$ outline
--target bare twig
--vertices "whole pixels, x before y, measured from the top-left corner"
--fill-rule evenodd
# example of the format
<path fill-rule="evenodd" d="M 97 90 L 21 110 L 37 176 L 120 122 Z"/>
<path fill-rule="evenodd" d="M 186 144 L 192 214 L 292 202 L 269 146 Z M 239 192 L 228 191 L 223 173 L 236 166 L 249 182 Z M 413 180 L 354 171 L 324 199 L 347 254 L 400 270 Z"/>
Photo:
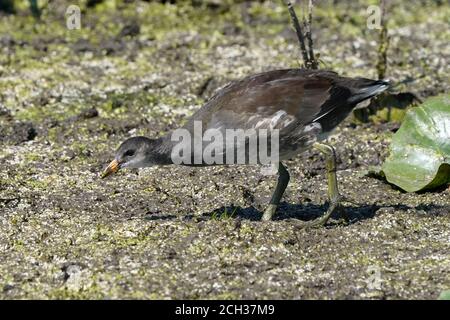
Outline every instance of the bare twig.
<path fill-rule="evenodd" d="M 384 79 L 386 74 L 387 66 L 387 53 L 389 45 L 390 39 L 388 35 L 387 23 L 386 12 L 386 7 L 387 5 L 386 0 L 381 0 L 381 28 L 379 37 L 378 60 L 377 64 L 378 78 L 380 79 Z"/>
<path fill-rule="evenodd" d="M 291 17 L 294 28 L 295 28 L 298 39 L 300 46 L 303 59 L 304 63 L 304 65 L 306 68 L 309 60 L 309 59 L 305 43 L 305 38 L 298 19 L 294 9 L 290 1 L 288 1 L 287 4 L 289 13 Z"/>
<path fill-rule="evenodd" d="M 309 53 L 310 67 L 313 69 L 318 69 L 318 64 L 316 59 L 314 55 L 313 45 L 312 34 L 312 17 L 313 1 L 309 0 L 308 5 L 308 19 L 306 24 L 307 28 L 306 37 L 308 41 Z"/>
<path fill-rule="evenodd" d="M 288 10 L 290 14 L 297 36 L 300 46 L 302 56 L 305 68 L 310 69 L 317 69 L 318 65 L 317 61 L 314 55 L 312 35 L 311 29 L 312 19 L 312 9 L 313 7 L 312 0 L 309 0 L 308 7 L 308 18 L 305 14 L 303 9 L 303 25 L 307 33 L 303 33 L 303 31 L 294 9 L 290 1 L 287 2 Z M 306 44 L 305 38 L 308 42 L 308 47 Z"/>

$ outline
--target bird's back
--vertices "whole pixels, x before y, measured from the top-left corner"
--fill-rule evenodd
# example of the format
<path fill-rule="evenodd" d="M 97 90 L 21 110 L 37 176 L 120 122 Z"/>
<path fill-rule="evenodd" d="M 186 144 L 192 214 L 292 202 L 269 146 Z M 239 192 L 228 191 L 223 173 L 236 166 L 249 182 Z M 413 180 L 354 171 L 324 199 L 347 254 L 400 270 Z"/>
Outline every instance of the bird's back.
<path fill-rule="evenodd" d="M 216 92 L 189 120 L 185 127 L 190 128 L 194 121 L 202 121 L 204 131 L 209 128 L 246 129 L 253 128 L 282 129 L 291 123 L 296 122 L 301 125 L 307 125 L 313 122 L 322 120 L 322 126 L 331 129 L 341 122 L 356 104 L 372 96 L 377 89 L 386 87 L 386 83 L 362 78 L 353 78 L 341 77 L 337 73 L 330 71 L 307 70 L 301 69 L 285 69 L 259 73 L 231 83 Z M 337 120 L 332 120 L 333 115 Z"/>
<path fill-rule="evenodd" d="M 200 123 L 202 132 L 211 129 L 219 130 L 225 134 L 226 129 L 257 129 L 264 129 L 268 130 L 279 129 L 280 149 L 280 157 L 286 158 L 306 149 L 320 137 L 328 133 L 344 120 L 354 107 L 360 102 L 373 96 L 387 88 L 387 82 L 361 78 L 353 78 L 341 77 L 337 73 L 330 71 L 295 69 L 286 69 L 265 72 L 249 76 L 241 80 L 234 81 L 218 91 L 207 101 L 205 105 L 194 114 L 182 128 L 194 133 L 194 126 Z M 235 145 L 231 148 L 240 148 L 245 146 Z"/>

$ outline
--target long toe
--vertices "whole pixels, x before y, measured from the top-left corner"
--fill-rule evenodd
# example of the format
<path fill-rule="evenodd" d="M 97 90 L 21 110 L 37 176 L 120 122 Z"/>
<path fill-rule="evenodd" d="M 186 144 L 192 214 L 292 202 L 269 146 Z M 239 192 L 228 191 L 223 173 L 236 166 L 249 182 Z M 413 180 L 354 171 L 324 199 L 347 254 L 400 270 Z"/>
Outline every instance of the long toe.
<path fill-rule="evenodd" d="M 333 213 L 341 210 L 341 206 L 340 204 L 339 197 L 330 203 L 330 207 L 328 209 L 325 214 L 320 217 L 310 221 L 306 221 L 292 220 L 293 224 L 296 226 L 300 228 L 312 228 L 321 227 L 325 225 Z"/>

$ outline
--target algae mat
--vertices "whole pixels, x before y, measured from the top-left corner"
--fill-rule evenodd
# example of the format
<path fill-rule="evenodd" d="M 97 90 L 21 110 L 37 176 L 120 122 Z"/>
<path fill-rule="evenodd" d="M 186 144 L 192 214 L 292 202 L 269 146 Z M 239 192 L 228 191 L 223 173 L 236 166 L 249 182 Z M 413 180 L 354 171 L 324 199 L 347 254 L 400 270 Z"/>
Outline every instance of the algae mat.
<path fill-rule="evenodd" d="M 41 24 L 25 13 L 0 16 L 0 298 L 250 298 L 341 298 L 434 299 L 450 286 L 450 190 L 446 188 L 418 194 L 405 193 L 367 173 L 370 166 L 382 165 L 396 124 L 355 124 L 349 119 L 329 138 L 339 154 L 338 176 L 342 193 L 352 200 L 343 217 L 336 216 L 325 229 L 298 230 L 290 219 L 309 220 L 326 210 L 326 183 L 321 156 L 310 151 L 286 163 L 292 180 L 275 221 L 264 224 L 258 220 L 275 184 L 275 178 L 261 175 L 259 168 L 242 166 L 193 169 L 182 167 L 149 168 L 136 172 L 125 171 L 105 181 L 98 176 L 123 138 L 140 134 L 154 137 L 181 124 L 219 87 L 236 78 L 266 70 L 298 66 L 298 47 L 284 8 L 270 2 L 198 7 L 162 5 L 157 3 L 120 4 L 117 11 L 108 2 L 83 12 L 81 30 L 66 30 L 64 0 L 43 12 Z M 397 89 L 413 91 L 422 98 L 448 91 L 449 30 L 445 19 L 450 15 L 448 6 L 434 5 L 413 11 L 397 3 L 392 12 L 388 74 L 395 82 L 410 79 Z M 366 30 L 365 3 L 350 1 L 331 7 L 327 2 L 316 8 L 315 28 L 321 32 L 315 42 L 324 66 L 346 75 L 375 77 L 377 31 Z"/>

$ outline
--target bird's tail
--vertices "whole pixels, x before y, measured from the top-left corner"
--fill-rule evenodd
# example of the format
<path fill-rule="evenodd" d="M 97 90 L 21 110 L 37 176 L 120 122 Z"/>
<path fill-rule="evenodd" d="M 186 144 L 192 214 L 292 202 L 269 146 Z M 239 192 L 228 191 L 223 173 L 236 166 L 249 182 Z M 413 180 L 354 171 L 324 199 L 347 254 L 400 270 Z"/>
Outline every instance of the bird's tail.
<path fill-rule="evenodd" d="M 389 88 L 390 84 L 388 80 L 378 80 L 360 79 L 357 86 L 353 87 L 353 95 L 349 98 L 349 102 L 357 104 L 358 103 L 375 96 Z"/>

